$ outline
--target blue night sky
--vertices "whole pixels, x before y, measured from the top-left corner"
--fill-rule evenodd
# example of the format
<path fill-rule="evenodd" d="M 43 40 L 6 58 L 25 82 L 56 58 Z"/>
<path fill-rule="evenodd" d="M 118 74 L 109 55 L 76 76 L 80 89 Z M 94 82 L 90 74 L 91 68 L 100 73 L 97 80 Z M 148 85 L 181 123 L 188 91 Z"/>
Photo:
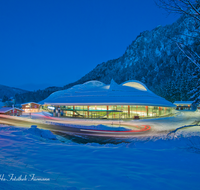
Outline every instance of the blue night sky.
<path fill-rule="evenodd" d="M 178 17 L 174 15 L 167 16 L 166 12 L 155 5 L 154 0 L 61 0 L 57 1 L 49 0 L 12 0 L 1 1 L 0 7 L 0 24 L 1 28 L 0 33 L 0 59 L 1 65 L 0 84 L 16 87 L 22 87 L 27 84 L 44 85 L 54 85 L 61 86 L 75 81 L 83 76 L 98 64 L 108 60 L 120 57 L 139 33 L 145 30 L 150 30 L 159 25 L 172 24 Z"/>

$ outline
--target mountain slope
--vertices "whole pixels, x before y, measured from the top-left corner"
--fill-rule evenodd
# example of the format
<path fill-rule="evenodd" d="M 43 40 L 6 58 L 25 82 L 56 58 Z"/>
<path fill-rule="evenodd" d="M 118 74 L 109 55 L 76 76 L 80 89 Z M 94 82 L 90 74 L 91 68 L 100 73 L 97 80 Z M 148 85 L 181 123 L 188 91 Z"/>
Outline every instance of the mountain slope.
<path fill-rule="evenodd" d="M 60 87 L 49 87 L 43 90 L 39 90 L 32 92 L 31 91 L 23 93 L 24 94 L 16 94 L 15 97 L 17 103 L 20 104 L 18 103 L 33 102 L 40 102 L 40 101 L 45 99 L 46 98 L 52 93 L 59 90 L 60 90 L 64 89 Z"/>
<path fill-rule="evenodd" d="M 182 17 L 171 25 L 157 27 L 151 31 L 144 31 L 133 41 L 122 56 L 117 59 L 107 61 L 98 65 L 90 72 L 80 79 L 74 84 L 83 83 L 90 80 L 98 80 L 108 84 L 112 78 L 118 83 L 121 83 L 128 80 L 133 79 L 141 81 L 147 85 L 150 90 L 163 97 L 171 101 L 180 100 L 187 100 L 189 97 L 188 92 L 195 86 L 195 82 L 191 78 L 195 66 L 186 58 L 177 46 L 176 42 L 180 42 L 189 45 L 194 51 L 200 52 L 200 45 L 198 39 L 189 37 L 188 35 L 195 35 L 189 31 L 195 27 L 195 24 L 188 17 Z M 68 88 L 68 84 L 63 88 Z"/>
<path fill-rule="evenodd" d="M 0 97 L 1 99 L 5 96 L 9 97 L 7 98 L 13 97 L 17 94 L 22 94 L 28 92 L 28 91 L 17 88 L 5 86 L 4 85 L 0 85 Z"/>

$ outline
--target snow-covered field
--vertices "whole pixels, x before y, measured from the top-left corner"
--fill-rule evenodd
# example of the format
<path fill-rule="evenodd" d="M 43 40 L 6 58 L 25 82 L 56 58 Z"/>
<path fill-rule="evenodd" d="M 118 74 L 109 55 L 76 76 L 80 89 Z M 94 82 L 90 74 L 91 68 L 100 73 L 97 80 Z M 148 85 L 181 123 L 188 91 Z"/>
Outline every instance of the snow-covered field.
<path fill-rule="evenodd" d="M 23 190 L 47 189 L 64 190 L 75 190 L 79 189 L 86 190 L 94 189 L 101 190 L 111 190 L 138 189 L 142 190 L 151 189 L 199 189 L 200 185 L 200 136 L 199 132 L 190 132 L 187 130 L 177 132 L 175 136 L 173 135 L 168 138 L 164 136 L 139 139 L 132 139 L 131 143 L 109 144 L 100 145 L 95 143 L 78 144 L 59 136 L 51 134 L 51 132 L 35 128 L 31 129 L 0 125 L 0 147 L 1 151 L 0 158 L 0 190 L 18 189 Z"/>

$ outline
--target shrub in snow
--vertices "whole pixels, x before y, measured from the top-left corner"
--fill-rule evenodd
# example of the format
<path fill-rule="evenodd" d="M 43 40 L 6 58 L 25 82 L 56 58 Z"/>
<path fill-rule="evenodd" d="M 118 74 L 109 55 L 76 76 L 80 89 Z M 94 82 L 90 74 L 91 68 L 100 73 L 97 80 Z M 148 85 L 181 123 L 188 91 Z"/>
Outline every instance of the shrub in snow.
<path fill-rule="evenodd" d="M 131 129 L 123 127 L 116 127 L 104 125 L 100 124 L 101 125 L 91 125 L 87 126 L 81 125 L 67 125 L 74 128 L 80 128 L 94 130 L 101 130 L 116 131 L 130 131 Z M 59 123 L 58 125 L 60 125 Z"/>
<path fill-rule="evenodd" d="M 107 130 L 110 131 L 108 130 L 113 131 L 129 131 L 131 130 L 123 127 L 110 127 L 105 125 L 99 124 L 101 125 L 93 126 L 89 126 L 92 128 L 98 130 Z"/>
<path fill-rule="evenodd" d="M 37 128 L 37 125 L 32 125 L 31 128 L 28 129 L 27 132 L 34 135 L 39 136 L 46 139 L 57 140 L 56 136 L 51 132 L 52 131 Z"/>

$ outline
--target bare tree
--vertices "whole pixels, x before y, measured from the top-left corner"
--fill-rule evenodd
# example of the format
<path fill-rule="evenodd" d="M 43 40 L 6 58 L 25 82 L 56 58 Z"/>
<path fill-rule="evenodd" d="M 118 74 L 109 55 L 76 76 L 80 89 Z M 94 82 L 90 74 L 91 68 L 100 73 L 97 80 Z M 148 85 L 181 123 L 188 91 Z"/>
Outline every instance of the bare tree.
<path fill-rule="evenodd" d="M 200 38 L 200 0 L 155 0 L 155 3 L 161 8 L 165 9 L 169 14 L 174 13 L 186 16 L 190 18 L 193 21 L 194 25 L 192 32 L 190 29 L 191 35 L 188 37 L 195 38 Z M 199 78 L 196 88 L 191 91 L 190 94 L 192 94 L 192 98 L 195 100 L 193 105 L 196 106 L 199 104 L 200 100 L 200 55 L 187 45 L 182 42 L 175 41 L 175 42 L 177 46 L 184 55 L 186 57 L 194 64 L 197 68 L 194 75 Z M 188 25 L 184 26 L 187 27 L 187 26 Z M 198 70 L 198 75 L 197 73 Z"/>
<path fill-rule="evenodd" d="M 155 0 L 156 4 L 161 8 L 163 8 L 169 13 L 175 13 L 187 15 L 193 17 L 195 20 L 200 21 L 200 0 Z"/>

